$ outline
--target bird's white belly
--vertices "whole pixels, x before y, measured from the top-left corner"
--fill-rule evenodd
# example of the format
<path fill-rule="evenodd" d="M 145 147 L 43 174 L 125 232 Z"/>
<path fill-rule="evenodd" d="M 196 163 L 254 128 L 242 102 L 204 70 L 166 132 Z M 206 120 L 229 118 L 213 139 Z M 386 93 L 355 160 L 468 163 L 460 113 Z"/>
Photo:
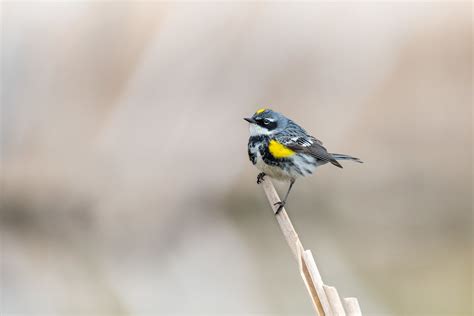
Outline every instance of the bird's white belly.
<path fill-rule="evenodd" d="M 286 180 L 295 179 L 303 176 L 307 176 L 312 174 L 317 166 L 314 163 L 314 158 L 307 156 L 296 155 L 290 158 L 293 164 L 286 167 L 270 165 L 265 163 L 261 156 L 258 150 L 255 152 L 256 156 L 256 167 L 263 172 L 273 178 L 280 180 Z"/>
<path fill-rule="evenodd" d="M 263 160 L 260 154 L 261 153 L 257 153 L 256 166 L 257 168 L 266 174 L 273 178 L 281 180 L 288 180 L 292 178 L 291 175 L 284 170 L 277 166 L 274 166 L 266 164 Z"/>

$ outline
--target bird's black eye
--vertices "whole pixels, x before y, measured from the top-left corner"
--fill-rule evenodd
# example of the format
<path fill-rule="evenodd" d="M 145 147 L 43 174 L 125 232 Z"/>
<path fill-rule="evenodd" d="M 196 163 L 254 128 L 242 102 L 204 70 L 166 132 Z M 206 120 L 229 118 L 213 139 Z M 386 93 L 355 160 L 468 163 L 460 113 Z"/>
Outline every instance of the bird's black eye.
<path fill-rule="evenodd" d="M 266 126 L 267 125 L 271 123 L 271 121 L 267 119 L 264 119 L 263 122 Z"/>

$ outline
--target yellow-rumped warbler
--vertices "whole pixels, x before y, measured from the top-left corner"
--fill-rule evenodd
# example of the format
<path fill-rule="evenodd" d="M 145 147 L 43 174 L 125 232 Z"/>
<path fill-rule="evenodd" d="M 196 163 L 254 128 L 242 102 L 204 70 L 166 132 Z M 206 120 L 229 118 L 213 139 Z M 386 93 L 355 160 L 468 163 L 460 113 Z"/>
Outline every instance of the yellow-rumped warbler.
<path fill-rule="evenodd" d="M 311 175 L 314 171 L 316 167 L 323 165 L 329 162 L 333 165 L 342 168 L 338 160 L 351 160 L 362 163 L 360 159 L 344 154 L 329 153 L 319 140 L 312 136 L 307 134 L 305 130 L 294 122 L 278 112 L 263 108 L 258 110 L 251 118 L 243 118 L 250 123 L 250 136 L 248 144 L 248 153 L 250 160 L 258 169 L 262 171 L 257 178 L 257 183 L 260 183 L 266 175 L 279 180 L 285 180 L 290 182 L 288 190 L 283 200 L 274 205 L 279 205 L 277 213 L 282 209 L 285 204 L 292 187 L 297 178 Z"/>

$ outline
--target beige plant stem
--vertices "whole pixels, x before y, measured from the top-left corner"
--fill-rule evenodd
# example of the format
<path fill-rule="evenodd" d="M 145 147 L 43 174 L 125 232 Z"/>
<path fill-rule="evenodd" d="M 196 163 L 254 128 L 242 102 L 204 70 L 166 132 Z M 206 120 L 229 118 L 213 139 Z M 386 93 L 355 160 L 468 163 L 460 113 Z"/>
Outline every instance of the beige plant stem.
<path fill-rule="evenodd" d="M 361 316 L 360 308 L 356 298 L 345 298 L 342 302 L 335 287 L 328 286 L 324 284 L 312 254 L 310 250 L 305 250 L 297 234 L 284 207 L 276 214 L 278 206 L 274 206 L 280 199 L 272 182 L 267 176 L 261 183 L 268 200 L 284 236 L 298 264 L 301 276 L 306 287 L 313 304 L 316 314 L 320 316 Z"/>

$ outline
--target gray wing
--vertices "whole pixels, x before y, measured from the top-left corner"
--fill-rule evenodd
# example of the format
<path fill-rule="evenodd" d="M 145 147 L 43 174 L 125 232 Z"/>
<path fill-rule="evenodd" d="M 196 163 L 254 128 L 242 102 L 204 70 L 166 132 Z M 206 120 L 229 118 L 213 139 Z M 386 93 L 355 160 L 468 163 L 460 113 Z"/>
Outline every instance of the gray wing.
<path fill-rule="evenodd" d="M 310 135 L 300 126 L 293 121 L 289 120 L 288 124 L 285 129 L 284 134 L 277 137 L 279 141 L 283 143 L 287 142 L 289 144 L 294 143 L 298 144 L 302 146 L 310 146 L 315 143 L 320 145 L 324 145 L 321 141 Z"/>
<path fill-rule="evenodd" d="M 322 144 L 322 142 L 312 136 L 308 135 L 289 135 L 287 136 L 279 137 L 278 141 L 283 144 L 290 149 L 298 153 L 303 153 L 309 155 L 313 157 L 317 160 L 324 163 L 330 162 L 332 164 L 338 167 L 343 168 L 327 150 Z"/>

